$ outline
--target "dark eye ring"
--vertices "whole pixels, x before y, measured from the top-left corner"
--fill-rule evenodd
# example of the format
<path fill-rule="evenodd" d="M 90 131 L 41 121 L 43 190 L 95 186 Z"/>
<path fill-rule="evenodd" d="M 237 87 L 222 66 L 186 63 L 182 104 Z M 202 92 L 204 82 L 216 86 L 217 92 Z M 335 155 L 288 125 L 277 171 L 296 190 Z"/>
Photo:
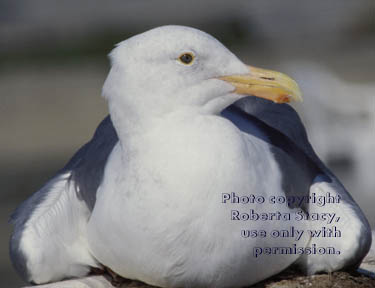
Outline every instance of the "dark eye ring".
<path fill-rule="evenodd" d="M 188 52 L 181 54 L 178 59 L 182 64 L 187 65 L 191 65 L 194 59 L 195 58 L 193 54 L 189 52 Z"/>

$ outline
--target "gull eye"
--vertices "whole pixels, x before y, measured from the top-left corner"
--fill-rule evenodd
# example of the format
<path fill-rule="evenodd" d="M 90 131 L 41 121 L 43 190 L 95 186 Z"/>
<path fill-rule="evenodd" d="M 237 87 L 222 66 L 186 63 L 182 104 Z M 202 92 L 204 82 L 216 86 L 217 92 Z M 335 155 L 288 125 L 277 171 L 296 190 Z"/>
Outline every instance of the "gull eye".
<path fill-rule="evenodd" d="M 194 56 L 191 52 L 188 52 L 181 54 L 178 59 L 182 64 L 186 65 L 190 65 L 192 64 L 195 57 Z"/>

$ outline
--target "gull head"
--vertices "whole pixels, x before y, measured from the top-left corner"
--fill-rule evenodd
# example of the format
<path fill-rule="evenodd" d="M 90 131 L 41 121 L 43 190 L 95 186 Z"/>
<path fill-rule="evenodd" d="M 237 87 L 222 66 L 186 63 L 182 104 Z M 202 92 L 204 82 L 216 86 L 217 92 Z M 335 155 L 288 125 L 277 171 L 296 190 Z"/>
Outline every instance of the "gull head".
<path fill-rule="evenodd" d="M 132 37 L 118 44 L 116 48 L 110 53 L 111 69 L 103 88 L 103 95 L 108 100 L 111 117 L 120 117 L 119 114 L 124 115 L 135 122 L 139 119 L 157 117 L 183 109 L 187 109 L 200 113 L 218 114 L 228 106 L 245 96 L 251 95 L 268 99 L 272 101 L 282 103 L 301 99 L 301 94 L 296 82 L 284 74 L 278 72 L 247 66 L 217 40 L 209 34 L 193 28 L 180 26 L 162 26 Z"/>

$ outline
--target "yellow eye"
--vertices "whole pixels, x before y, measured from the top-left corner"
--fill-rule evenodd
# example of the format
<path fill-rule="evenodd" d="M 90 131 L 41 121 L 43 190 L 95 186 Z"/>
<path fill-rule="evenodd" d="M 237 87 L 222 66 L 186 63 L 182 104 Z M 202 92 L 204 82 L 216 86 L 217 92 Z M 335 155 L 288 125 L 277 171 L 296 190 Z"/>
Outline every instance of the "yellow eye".
<path fill-rule="evenodd" d="M 190 65 L 192 64 L 195 57 L 194 56 L 191 52 L 188 52 L 181 54 L 178 59 L 182 64 L 186 65 Z"/>

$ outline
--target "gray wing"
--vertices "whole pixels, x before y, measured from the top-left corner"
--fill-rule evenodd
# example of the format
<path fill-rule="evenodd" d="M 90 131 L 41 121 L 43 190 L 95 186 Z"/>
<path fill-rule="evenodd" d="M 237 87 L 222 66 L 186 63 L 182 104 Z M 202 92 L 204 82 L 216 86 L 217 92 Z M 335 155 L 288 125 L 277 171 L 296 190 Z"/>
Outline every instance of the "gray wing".
<path fill-rule="evenodd" d="M 29 225 L 30 221 L 34 223 L 46 222 L 51 227 L 57 226 L 54 232 L 57 237 L 62 237 L 55 243 L 64 243 L 64 237 L 68 237 L 63 229 L 74 230 L 72 225 L 77 225 L 78 219 L 72 219 L 71 227 L 61 227 L 61 219 L 67 219 L 71 213 L 71 209 L 75 209 L 75 215 L 84 219 L 89 216 L 84 209 L 78 208 L 71 208 L 78 206 L 68 201 L 64 194 L 69 193 L 71 184 L 73 185 L 74 189 L 72 193 L 76 193 L 76 198 L 86 203 L 87 208 L 91 211 L 94 206 L 96 198 L 96 191 L 101 182 L 103 175 L 106 161 L 115 144 L 117 143 L 118 138 L 109 116 L 107 116 L 99 125 L 92 139 L 82 147 L 78 151 L 64 167 L 39 190 L 32 195 L 20 205 L 12 214 L 9 221 L 14 227 L 10 242 L 10 257 L 15 268 L 25 281 L 33 282 L 37 282 L 36 277 L 40 275 L 40 271 L 36 272 L 29 269 L 26 264 L 29 260 L 32 253 L 36 257 L 36 255 L 45 261 L 58 261 L 53 258 L 57 251 L 64 250 L 64 244 L 60 248 L 59 244 L 52 245 L 52 239 L 49 240 L 44 238 L 40 234 L 40 239 L 35 241 L 39 242 L 46 241 L 50 243 L 44 246 L 43 250 L 33 251 L 26 250 L 21 244 L 26 235 L 25 230 L 29 233 L 38 235 L 37 229 L 41 225 Z M 66 265 L 73 271 L 73 265 L 77 262 L 81 263 L 81 259 L 75 259 L 74 255 L 70 256 L 66 253 L 62 252 L 65 258 Z M 77 268 L 76 270 L 84 274 L 87 268 Z M 95 263 L 88 261 L 86 266 L 95 266 Z M 47 246 L 56 251 L 49 253 Z M 59 275 L 66 271 L 54 271 Z M 65 277 L 79 276 L 66 274 Z M 48 216 L 51 212 L 54 216 L 52 218 Z M 51 277 L 53 277 L 53 273 L 47 272 Z M 72 201 L 76 201 L 72 198 L 68 198 Z M 82 251 L 87 248 L 83 246 Z M 59 232 L 65 235 L 58 235 Z M 39 247 L 40 243 L 34 246 Z M 34 240 L 28 239 L 29 242 Z"/>
<path fill-rule="evenodd" d="M 322 171 L 328 176 L 330 180 L 339 183 L 339 181 L 335 175 L 329 170 L 316 154 L 308 139 L 305 128 L 300 118 L 295 110 L 289 104 L 278 104 L 270 101 L 255 97 L 246 97 L 233 105 L 229 108 L 235 107 L 256 118 L 274 131 L 278 131 L 291 140 L 292 145 L 296 147 L 292 149 L 299 149 Z M 278 139 L 275 138 L 270 141 L 285 151 L 285 144 Z M 269 130 L 268 134 L 273 133 Z M 291 149 L 290 145 L 287 149 Z"/>
<path fill-rule="evenodd" d="M 62 170 L 72 170 L 71 179 L 74 182 L 79 198 L 85 201 L 89 209 L 92 210 L 95 204 L 96 198 L 96 191 L 102 180 L 107 159 L 113 148 L 118 141 L 118 137 L 111 121 L 110 116 L 107 116 L 99 125 L 92 139 L 79 150 L 72 158 Z"/>
<path fill-rule="evenodd" d="M 371 228 L 364 214 L 340 181 L 325 165 L 318 157 L 310 143 L 304 126 L 296 111 L 290 105 L 284 104 L 277 104 L 270 101 L 255 97 L 246 97 L 232 105 L 223 111 L 222 115 L 230 120 L 240 129 L 246 133 L 250 133 L 266 141 L 270 146 L 280 167 L 283 167 L 283 187 L 286 194 L 301 195 L 309 195 L 314 184 L 324 184 L 329 183 L 329 185 L 319 185 L 320 189 L 324 189 L 328 187 L 338 193 L 349 207 L 353 215 L 353 222 L 359 231 L 351 231 L 358 234 L 358 243 L 352 243 L 357 245 L 358 249 L 353 249 L 355 254 L 350 257 L 345 266 L 346 268 L 358 266 L 369 250 L 371 246 Z M 301 207 L 306 211 L 309 207 Z"/>

